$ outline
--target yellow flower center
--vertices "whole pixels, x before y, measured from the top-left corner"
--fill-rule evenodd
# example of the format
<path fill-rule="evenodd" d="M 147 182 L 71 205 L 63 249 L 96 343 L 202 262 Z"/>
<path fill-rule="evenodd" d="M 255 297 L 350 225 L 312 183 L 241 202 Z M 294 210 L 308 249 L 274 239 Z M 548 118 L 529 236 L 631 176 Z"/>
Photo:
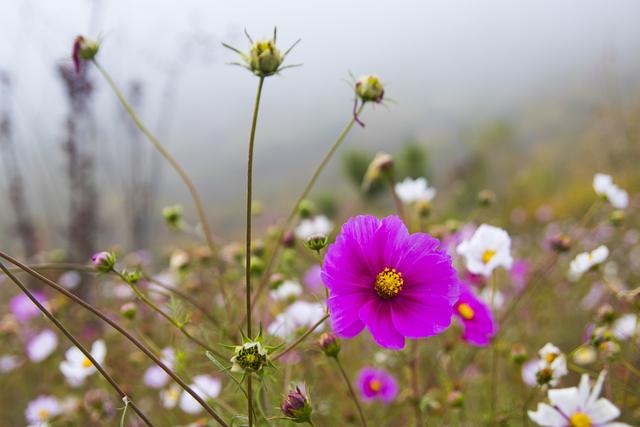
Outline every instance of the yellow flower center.
<path fill-rule="evenodd" d="M 558 356 L 558 354 L 554 353 L 548 353 L 545 358 L 548 364 L 554 363 L 553 362 Z"/>
<path fill-rule="evenodd" d="M 488 264 L 491 260 L 496 254 L 496 251 L 489 249 L 488 249 L 484 251 L 482 255 L 482 260 L 484 264 Z"/>
<path fill-rule="evenodd" d="M 372 390 L 376 392 L 380 391 L 382 385 L 380 381 L 376 379 L 372 379 L 369 384 L 369 385 L 371 389 Z"/>
<path fill-rule="evenodd" d="M 396 296 L 402 288 L 404 283 L 401 272 L 399 272 L 394 269 L 385 268 L 384 270 L 377 275 L 375 283 L 375 289 L 379 296 L 386 300 Z"/>
<path fill-rule="evenodd" d="M 466 303 L 462 303 L 458 305 L 458 311 L 461 317 L 466 320 L 470 320 L 474 318 L 475 313 L 473 309 Z"/>
<path fill-rule="evenodd" d="M 82 362 L 82 366 L 85 368 L 88 368 L 92 366 L 92 362 L 88 359 L 90 358 L 85 357 Z"/>
<path fill-rule="evenodd" d="M 45 409 L 40 409 L 37 414 L 40 420 L 45 421 L 49 419 L 49 411 L 48 411 Z"/>
<path fill-rule="evenodd" d="M 574 414 L 569 418 L 570 427 L 591 427 L 592 423 L 590 417 L 584 413 L 580 412 L 578 412 Z"/>

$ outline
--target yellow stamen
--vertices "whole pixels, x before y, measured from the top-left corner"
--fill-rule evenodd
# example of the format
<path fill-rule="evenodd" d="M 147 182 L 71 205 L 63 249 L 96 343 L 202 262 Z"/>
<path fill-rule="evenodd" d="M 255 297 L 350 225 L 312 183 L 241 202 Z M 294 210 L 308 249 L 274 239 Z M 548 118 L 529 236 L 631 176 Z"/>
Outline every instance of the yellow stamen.
<path fill-rule="evenodd" d="M 548 364 L 554 363 L 553 362 L 559 355 L 555 353 L 548 353 L 545 358 Z"/>
<path fill-rule="evenodd" d="M 466 303 L 462 303 L 458 305 L 458 311 L 461 317 L 466 320 L 470 320 L 474 318 L 475 313 L 473 309 Z"/>
<path fill-rule="evenodd" d="M 482 255 L 482 260 L 484 264 L 488 264 L 491 260 L 496 254 L 496 251 L 489 249 L 488 249 L 484 251 Z"/>
<path fill-rule="evenodd" d="M 40 420 L 43 421 L 47 421 L 49 418 L 49 411 L 48 411 L 45 409 L 40 409 L 37 414 Z"/>
<path fill-rule="evenodd" d="M 92 366 L 92 362 L 88 359 L 90 358 L 85 357 L 82 362 L 82 366 L 85 368 L 88 368 Z"/>
<path fill-rule="evenodd" d="M 382 385 L 380 381 L 376 379 L 372 379 L 369 383 L 370 389 L 376 392 L 381 390 Z"/>
<path fill-rule="evenodd" d="M 574 414 L 569 418 L 570 427 L 591 427 L 592 423 L 590 418 L 587 414 L 580 412 L 578 412 Z"/>
<path fill-rule="evenodd" d="M 379 296 L 386 300 L 396 296 L 402 288 L 404 283 L 401 272 L 399 272 L 394 269 L 385 268 L 384 270 L 377 275 L 375 283 L 375 289 Z"/>

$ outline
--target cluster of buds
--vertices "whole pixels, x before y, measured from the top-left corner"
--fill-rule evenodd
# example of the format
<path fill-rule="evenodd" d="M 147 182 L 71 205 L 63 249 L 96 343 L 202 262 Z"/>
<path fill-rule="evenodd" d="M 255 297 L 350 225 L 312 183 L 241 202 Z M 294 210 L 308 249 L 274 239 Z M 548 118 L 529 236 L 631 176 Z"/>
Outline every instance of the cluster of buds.
<path fill-rule="evenodd" d="M 292 67 L 297 65 L 291 65 L 283 67 L 282 65 L 289 53 L 300 40 L 297 41 L 283 53 L 276 47 L 277 33 L 277 29 L 274 28 L 273 38 L 254 41 L 245 30 L 245 34 L 250 42 L 250 46 L 248 54 L 224 43 L 223 46 L 232 50 L 240 55 L 244 63 L 231 63 L 234 65 L 238 65 L 250 71 L 258 77 L 263 78 L 276 74 L 286 68 Z"/>
<path fill-rule="evenodd" d="M 305 395 L 298 385 L 295 389 L 290 391 L 285 398 L 280 406 L 281 410 L 285 417 L 291 421 L 297 423 L 310 423 L 311 421 L 312 408 L 308 396 Z"/>
<path fill-rule="evenodd" d="M 115 265 L 116 261 L 116 255 L 112 252 L 102 251 L 95 254 L 91 257 L 92 263 L 94 267 L 98 272 L 103 274 L 108 273 L 112 271 Z"/>
<path fill-rule="evenodd" d="M 80 72 L 81 68 L 83 62 L 93 60 L 97 54 L 99 49 L 99 41 L 86 38 L 82 36 L 77 36 L 74 42 L 72 50 L 72 60 L 73 60 L 76 72 Z"/>

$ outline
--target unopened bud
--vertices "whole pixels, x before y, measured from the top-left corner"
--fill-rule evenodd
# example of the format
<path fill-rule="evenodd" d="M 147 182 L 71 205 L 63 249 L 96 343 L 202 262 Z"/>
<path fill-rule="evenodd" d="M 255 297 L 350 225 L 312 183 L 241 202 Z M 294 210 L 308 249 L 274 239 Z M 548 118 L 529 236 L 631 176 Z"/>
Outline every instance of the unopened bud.
<path fill-rule="evenodd" d="M 521 344 L 516 344 L 512 347 L 511 352 L 511 360 L 517 364 L 521 364 L 525 362 L 528 358 L 528 355 L 525 347 Z"/>
<path fill-rule="evenodd" d="M 288 393 L 281 405 L 281 412 L 291 421 L 298 423 L 306 423 L 310 422 L 312 409 L 308 399 L 297 385 L 296 388 Z"/>
<path fill-rule="evenodd" d="M 298 206 L 298 215 L 303 219 L 311 218 L 314 214 L 315 212 L 315 208 L 314 204 L 310 201 L 306 199 L 303 199 Z"/>
<path fill-rule="evenodd" d="M 128 303 L 123 304 L 120 309 L 120 312 L 121 316 L 127 319 L 132 320 L 136 317 L 137 313 L 137 308 L 136 304 L 132 302 L 128 302 Z"/>
<path fill-rule="evenodd" d="M 599 324 L 610 325 L 614 322 L 617 316 L 615 309 L 609 304 L 604 304 L 597 309 L 596 315 L 596 319 Z"/>
<path fill-rule="evenodd" d="M 72 52 L 72 57 L 76 71 L 79 72 L 81 68 L 81 64 L 85 61 L 89 61 L 95 58 L 98 52 L 99 48 L 99 42 L 95 40 L 88 39 L 82 36 L 77 36 L 74 42 Z"/>
<path fill-rule="evenodd" d="M 356 80 L 355 87 L 355 91 L 358 97 L 364 102 L 371 102 L 380 103 L 384 97 L 384 88 L 378 77 L 373 75 L 365 75 Z"/>
<path fill-rule="evenodd" d="M 489 190 L 483 190 L 478 193 L 477 200 L 478 204 L 482 207 L 486 207 L 490 206 L 495 203 L 496 199 L 496 197 L 495 193 Z"/>
<path fill-rule="evenodd" d="M 308 237 L 305 241 L 305 246 L 309 249 L 314 251 L 319 252 L 323 249 L 328 245 L 328 237 L 323 234 L 319 234 Z"/>
<path fill-rule="evenodd" d="M 383 152 L 378 152 L 369 165 L 363 179 L 362 188 L 364 191 L 368 191 L 373 183 L 392 170 L 394 163 L 392 156 Z"/>
<path fill-rule="evenodd" d="M 452 390 L 447 396 L 447 401 L 450 406 L 454 408 L 460 408 L 463 406 L 464 402 L 464 395 L 458 390 Z"/>
<path fill-rule="evenodd" d="M 92 256 L 92 263 L 96 270 L 100 273 L 106 273 L 110 272 L 113 268 L 115 264 L 116 260 L 115 254 L 106 251 L 102 251 L 97 253 Z"/>
<path fill-rule="evenodd" d="M 555 252 L 560 253 L 567 252 L 571 247 L 571 241 L 570 237 L 561 233 L 556 235 L 551 238 L 550 243 L 552 248 Z"/>
<path fill-rule="evenodd" d="M 181 205 L 177 204 L 175 205 L 167 206 L 162 209 L 162 214 L 164 219 L 169 227 L 173 229 L 181 229 L 183 225 L 183 209 Z"/>
<path fill-rule="evenodd" d="M 250 272 L 251 274 L 256 276 L 262 274 L 265 268 L 265 263 L 262 259 L 262 258 L 255 256 L 251 256 L 250 259 Z"/>
<path fill-rule="evenodd" d="M 337 337 L 334 333 L 329 332 L 327 333 L 323 333 L 319 338 L 318 343 L 323 352 L 329 357 L 337 357 L 340 351 L 340 345 L 339 341 Z"/>
<path fill-rule="evenodd" d="M 615 210 L 611 212 L 609 216 L 609 220 L 610 224 L 614 226 L 618 226 L 622 225 L 625 219 L 625 212 L 621 210 Z"/>

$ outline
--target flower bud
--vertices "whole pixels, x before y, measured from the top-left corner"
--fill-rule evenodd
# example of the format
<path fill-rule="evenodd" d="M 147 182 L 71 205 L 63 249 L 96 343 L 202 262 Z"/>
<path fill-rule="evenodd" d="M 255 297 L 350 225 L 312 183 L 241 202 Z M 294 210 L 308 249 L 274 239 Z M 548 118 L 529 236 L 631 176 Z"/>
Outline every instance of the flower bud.
<path fill-rule="evenodd" d="M 340 344 L 337 337 L 334 333 L 328 332 L 322 334 L 319 338 L 318 343 L 323 352 L 329 357 L 337 357 L 340 351 Z"/>
<path fill-rule="evenodd" d="M 116 260 L 115 254 L 106 251 L 102 251 L 97 253 L 92 256 L 92 263 L 96 270 L 100 273 L 106 273 L 110 272 L 113 268 L 115 264 Z"/>
<path fill-rule="evenodd" d="M 552 248 L 555 252 L 560 253 L 567 252 L 571 247 L 571 241 L 570 237 L 561 233 L 556 235 L 551 238 L 550 243 Z"/>
<path fill-rule="evenodd" d="M 129 272 L 125 271 L 122 274 L 127 283 L 133 285 L 137 283 L 141 280 L 142 277 L 142 273 L 136 270 L 137 271 L 133 271 Z"/>
<path fill-rule="evenodd" d="M 490 206 L 495 203 L 496 199 L 496 197 L 495 193 L 489 190 L 483 190 L 478 193 L 477 200 L 478 204 L 482 207 L 486 207 Z"/>
<path fill-rule="evenodd" d="M 273 274 L 272 274 L 269 281 L 269 285 L 270 289 L 277 289 L 286 279 L 284 275 L 280 273 L 275 273 Z"/>
<path fill-rule="evenodd" d="M 521 344 L 516 344 L 512 347 L 511 352 L 511 357 L 512 361 L 519 365 L 523 363 L 528 359 L 528 355 L 525 347 Z"/>
<path fill-rule="evenodd" d="M 185 251 L 181 249 L 177 249 L 172 252 L 170 257 L 169 264 L 170 269 L 177 271 L 181 273 L 185 273 L 188 269 L 190 264 L 190 258 L 189 254 Z"/>
<path fill-rule="evenodd" d="M 618 226 L 622 225 L 625 219 L 625 212 L 621 210 L 615 210 L 610 213 L 609 218 L 609 223 L 614 226 Z"/>
<path fill-rule="evenodd" d="M 298 215 L 303 219 L 311 218 L 314 214 L 315 212 L 315 208 L 314 204 L 310 201 L 306 199 L 303 199 L 298 206 Z"/>
<path fill-rule="evenodd" d="M 251 46 L 249 54 L 249 66 L 256 75 L 261 76 L 266 76 L 274 74 L 277 71 L 281 64 L 283 59 L 279 49 L 275 45 L 274 40 L 258 40 Z"/>
<path fill-rule="evenodd" d="M 282 241 L 282 243 L 284 247 L 289 248 L 293 247 L 295 243 L 295 234 L 291 231 L 287 231 L 284 235 Z"/>
<path fill-rule="evenodd" d="M 447 401 L 450 406 L 454 408 L 460 408 L 463 406 L 464 402 L 464 395 L 458 390 L 452 390 L 447 396 Z"/>
<path fill-rule="evenodd" d="M 358 97 L 364 102 L 373 102 L 380 103 L 384 97 L 384 87 L 377 76 L 369 75 L 365 75 L 356 80 L 355 87 L 355 91 Z"/>
<path fill-rule="evenodd" d="M 267 351 L 259 341 L 251 341 L 235 347 L 234 355 L 231 359 L 232 367 L 232 372 L 257 372 L 267 365 Z"/>
<path fill-rule="evenodd" d="M 601 324 L 610 325 L 614 322 L 617 316 L 615 309 L 609 304 L 604 304 L 597 309 L 596 315 L 596 319 L 597 323 Z"/>
<path fill-rule="evenodd" d="M 99 49 L 99 45 L 98 41 L 88 39 L 82 36 L 77 36 L 73 44 L 72 57 L 76 71 L 76 73 L 80 71 L 82 62 L 92 60 L 97 54 Z"/>
<path fill-rule="evenodd" d="M 168 226 L 172 229 L 181 229 L 183 224 L 183 209 L 181 205 L 177 204 L 175 205 L 167 206 L 162 209 L 162 214 Z"/>
<path fill-rule="evenodd" d="M 427 200 L 420 200 L 415 203 L 415 207 L 418 214 L 421 218 L 426 218 L 430 215 L 432 208 L 432 206 L 431 201 Z"/>
<path fill-rule="evenodd" d="M 289 392 L 281 405 L 281 412 L 291 421 L 298 423 L 308 423 L 311 418 L 312 408 L 307 397 L 303 393 L 297 385 L 295 389 Z"/>
<path fill-rule="evenodd" d="M 120 309 L 120 312 L 121 316 L 127 319 L 132 320 L 136 317 L 137 313 L 137 308 L 136 304 L 132 302 L 128 302 L 128 303 L 123 304 Z"/>
<path fill-rule="evenodd" d="M 262 259 L 262 258 L 255 256 L 251 256 L 250 259 L 250 273 L 253 275 L 257 275 L 255 276 L 262 274 L 265 268 L 265 263 Z"/>
<path fill-rule="evenodd" d="M 394 161 L 391 155 L 383 152 L 378 152 L 367 168 L 363 179 L 362 186 L 363 191 L 369 191 L 372 184 L 383 176 L 389 173 L 393 169 Z"/>
<path fill-rule="evenodd" d="M 318 234 L 311 236 L 305 240 L 305 246 L 309 249 L 318 252 L 318 253 L 328 245 L 328 237 L 323 234 Z"/>

